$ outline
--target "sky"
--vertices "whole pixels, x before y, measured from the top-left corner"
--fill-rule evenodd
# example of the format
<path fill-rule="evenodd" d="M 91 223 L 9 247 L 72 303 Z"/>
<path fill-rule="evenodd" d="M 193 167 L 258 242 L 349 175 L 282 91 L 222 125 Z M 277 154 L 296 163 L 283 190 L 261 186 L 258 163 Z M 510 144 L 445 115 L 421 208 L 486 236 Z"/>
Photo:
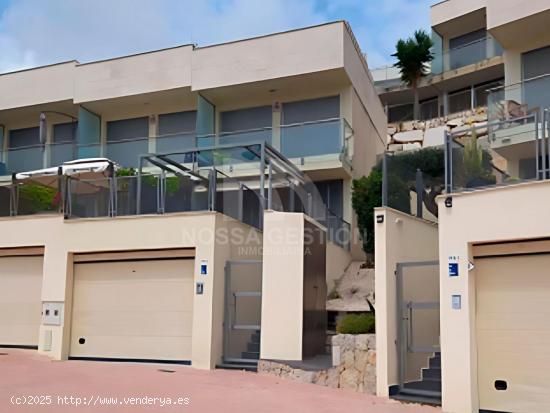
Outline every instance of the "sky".
<path fill-rule="evenodd" d="M 104 59 L 184 44 L 194 43 L 202 46 L 277 32 L 337 20 L 348 20 L 372 69 L 393 63 L 391 56 L 397 39 L 408 37 L 417 29 L 429 29 L 429 7 L 436 0 L 0 0 L 0 73 L 75 59 L 82 62 Z"/>

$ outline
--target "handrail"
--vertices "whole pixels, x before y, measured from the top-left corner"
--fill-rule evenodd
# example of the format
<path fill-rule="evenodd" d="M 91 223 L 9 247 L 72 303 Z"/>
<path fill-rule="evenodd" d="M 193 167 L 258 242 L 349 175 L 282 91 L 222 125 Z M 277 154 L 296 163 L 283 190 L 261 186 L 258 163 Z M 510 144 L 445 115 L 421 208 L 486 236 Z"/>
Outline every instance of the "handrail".
<path fill-rule="evenodd" d="M 550 73 L 540 75 L 536 76 L 526 79 L 524 79 L 520 81 L 515 83 L 497 86 L 486 90 L 487 92 L 492 93 L 493 93 L 502 89 L 502 90 L 506 90 L 508 88 L 512 88 L 510 87 L 521 85 L 526 83 L 544 78 L 550 77 Z"/>

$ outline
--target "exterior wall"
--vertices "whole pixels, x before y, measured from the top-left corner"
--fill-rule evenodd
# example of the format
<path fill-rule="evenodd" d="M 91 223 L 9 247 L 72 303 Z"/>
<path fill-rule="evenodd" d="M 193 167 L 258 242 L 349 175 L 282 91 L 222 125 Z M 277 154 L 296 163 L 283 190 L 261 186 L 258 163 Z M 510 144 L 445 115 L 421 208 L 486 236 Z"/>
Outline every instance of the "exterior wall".
<path fill-rule="evenodd" d="M 416 218 L 404 213 L 388 208 L 375 208 L 375 218 L 380 215 L 384 217 L 384 223 L 375 223 L 375 278 L 376 316 L 377 382 L 376 387 L 378 396 L 389 397 L 389 386 L 397 384 L 398 380 L 398 355 L 395 343 L 397 330 L 396 319 L 396 282 L 395 271 L 397 262 L 438 260 L 438 229 L 436 224 Z"/>
<path fill-rule="evenodd" d="M 191 86 L 191 55 L 193 51 L 193 46 L 189 45 L 147 53 L 120 58 L 84 64 L 76 66 L 74 84 L 74 99 L 75 103 L 118 97 Z"/>
<path fill-rule="evenodd" d="M 264 213 L 263 248 L 262 320 L 260 358 L 271 360 L 302 360 L 303 306 L 304 226 L 304 215 L 299 213 L 281 213 L 271 211 Z"/>
<path fill-rule="evenodd" d="M 0 247 L 45 246 L 42 293 L 42 300 L 64 302 L 64 322 L 62 326 L 41 326 L 39 350 L 57 360 L 68 358 L 69 350 L 72 303 L 73 254 L 84 252 L 119 251 L 176 248 L 195 248 L 195 279 L 205 282 L 204 295 L 194 295 L 193 311 L 192 366 L 209 370 L 221 359 L 221 337 L 223 314 L 224 268 L 225 260 L 236 256 L 238 250 L 233 246 L 213 238 L 216 229 L 244 226 L 216 213 L 184 213 L 171 215 L 157 216 L 124 217 L 113 219 L 86 219 L 66 221 L 60 216 L 11 217 L 0 220 L 1 231 L 12 235 L 0 243 Z M 44 351 L 43 335 L 46 330 L 52 330 L 52 351 Z M 200 262 L 203 258 L 209 261 L 209 275 L 200 277 Z"/>
<path fill-rule="evenodd" d="M 342 31 L 341 22 L 314 27 L 303 31 L 299 30 L 266 36 L 258 38 L 199 48 L 194 51 L 192 72 L 193 90 L 199 90 L 284 77 L 342 67 Z"/>
<path fill-rule="evenodd" d="M 10 73 L 0 75 L 0 90 L 2 90 L 0 97 L 0 110 L 72 99 L 73 92 L 74 73 L 76 62 L 72 61 L 33 69 Z"/>
<path fill-rule="evenodd" d="M 527 1 L 517 0 L 486 0 L 488 11 L 487 16 L 487 26 L 489 30 L 527 17 L 548 10 L 549 5 L 547 0 L 531 0 Z"/>
<path fill-rule="evenodd" d="M 336 281 L 341 278 L 349 264 L 351 263 L 352 259 L 351 253 L 329 241 L 327 242 L 326 259 L 326 280 L 328 291 L 330 292 L 334 286 Z"/>
<path fill-rule="evenodd" d="M 469 13 L 486 7 L 487 3 L 491 0 L 443 0 L 431 6 L 431 25 L 434 26 L 462 16 Z"/>
<path fill-rule="evenodd" d="M 468 272 L 468 261 L 472 259 L 472 244 L 516 240 L 525 240 L 548 237 L 550 225 L 546 206 L 550 200 L 550 181 L 538 181 L 453 195 L 453 207 L 448 209 L 444 205 L 444 197 L 438 198 L 439 212 L 439 238 L 440 272 L 441 316 L 441 338 L 443 407 L 444 411 L 456 413 L 477 413 L 479 407 L 477 381 L 476 328 L 476 301 L 475 268 Z M 459 257 L 459 277 L 449 277 L 445 264 L 451 255 Z M 459 293 L 462 297 L 462 310 L 451 309 L 451 297 Z"/>

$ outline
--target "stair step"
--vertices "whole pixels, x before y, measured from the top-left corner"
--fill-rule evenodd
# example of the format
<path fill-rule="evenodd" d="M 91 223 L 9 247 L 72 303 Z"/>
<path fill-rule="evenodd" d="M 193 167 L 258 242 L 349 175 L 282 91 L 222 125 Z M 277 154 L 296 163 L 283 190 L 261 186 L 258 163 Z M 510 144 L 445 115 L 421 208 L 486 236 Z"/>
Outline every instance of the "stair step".
<path fill-rule="evenodd" d="M 246 363 L 242 362 L 244 363 L 223 363 L 216 365 L 217 370 L 218 369 L 235 370 L 244 370 L 246 371 L 257 372 L 257 363 Z"/>
<path fill-rule="evenodd" d="M 394 395 L 390 396 L 390 398 L 395 400 L 407 402 L 411 402 L 432 405 L 437 406 L 441 406 L 441 399 L 436 397 L 430 397 L 424 396 L 414 395 L 403 393 L 399 393 Z"/>
<path fill-rule="evenodd" d="M 247 351 L 252 352 L 259 352 L 260 348 L 260 343 L 252 342 L 248 342 L 247 345 Z"/>
<path fill-rule="evenodd" d="M 256 343 L 260 343 L 260 338 L 261 336 L 259 331 L 258 331 L 254 333 L 253 333 L 250 338 L 250 342 Z"/>
<path fill-rule="evenodd" d="M 441 369 L 439 368 L 423 368 L 422 371 L 422 380 L 424 381 L 428 380 L 435 381 L 441 381 Z"/>
<path fill-rule="evenodd" d="M 250 351 L 246 351 L 241 353 L 241 357 L 244 359 L 259 360 L 259 352 Z"/>
<path fill-rule="evenodd" d="M 429 359 L 429 367 L 432 368 L 441 368 L 441 358 L 439 357 L 433 357 Z"/>
<path fill-rule="evenodd" d="M 423 381 L 418 381 L 405 383 L 404 386 L 405 390 L 409 389 L 418 390 L 426 390 L 430 391 L 441 392 L 441 381 L 431 380 L 427 380 Z"/>

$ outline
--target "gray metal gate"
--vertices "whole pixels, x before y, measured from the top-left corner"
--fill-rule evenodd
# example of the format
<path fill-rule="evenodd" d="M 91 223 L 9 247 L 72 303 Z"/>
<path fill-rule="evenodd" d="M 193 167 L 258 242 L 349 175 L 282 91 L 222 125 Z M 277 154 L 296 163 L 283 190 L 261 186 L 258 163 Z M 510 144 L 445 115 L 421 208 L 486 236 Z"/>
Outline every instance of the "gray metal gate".
<path fill-rule="evenodd" d="M 261 319 L 262 261 L 256 260 L 243 260 L 241 261 L 227 261 L 225 269 L 225 309 L 224 332 L 224 350 L 223 357 L 225 362 L 253 363 L 258 361 L 259 357 L 260 343 Z"/>
<path fill-rule="evenodd" d="M 404 262 L 396 264 L 397 306 L 398 389 L 400 394 L 408 394 L 436 398 L 441 398 L 441 369 L 439 335 L 440 330 L 439 275 L 439 261 L 422 261 L 420 262 Z"/>

